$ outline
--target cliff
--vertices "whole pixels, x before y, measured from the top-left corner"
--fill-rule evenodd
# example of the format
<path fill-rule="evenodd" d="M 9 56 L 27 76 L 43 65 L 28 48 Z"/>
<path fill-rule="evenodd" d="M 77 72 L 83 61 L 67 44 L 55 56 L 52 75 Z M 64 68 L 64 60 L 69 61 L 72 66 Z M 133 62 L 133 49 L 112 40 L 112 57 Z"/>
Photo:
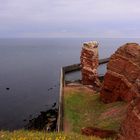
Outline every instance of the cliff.
<path fill-rule="evenodd" d="M 121 132 L 119 136 L 118 140 L 140 140 L 140 98 L 135 99 L 137 100 L 132 101 L 129 107 L 127 114 L 127 116 L 123 123 L 122 122 Z"/>
<path fill-rule="evenodd" d="M 126 101 L 130 101 L 135 98 L 140 96 L 140 48 L 139 44 L 133 43 L 127 43 L 119 48 L 111 57 L 111 58 L 107 66 L 107 72 L 105 75 L 103 85 L 101 91 L 101 100 L 106 103 L 114 102 L 120 100 Z"/>

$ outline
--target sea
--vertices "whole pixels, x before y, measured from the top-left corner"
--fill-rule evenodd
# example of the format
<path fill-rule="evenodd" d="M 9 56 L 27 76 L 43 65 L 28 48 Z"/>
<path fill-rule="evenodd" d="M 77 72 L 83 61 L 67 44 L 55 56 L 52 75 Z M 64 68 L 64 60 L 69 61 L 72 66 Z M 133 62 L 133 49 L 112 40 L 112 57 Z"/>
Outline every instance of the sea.
<path fill-rule="evenodd" d="M 50 109 L 55 106 L 56 108 L 58 107 L 59 87 L 60 70 L 62 66 L 65 66 L 77 63 L 80 63 L 80 55 L 83 43 L 86 42 L 95 40 L 99 42 L 99 59 L 110 57 L 117 49 L 119 47 L 124 44 L 129 42 L 133 42 L 140 43 L 140 38 L 12 38 L 8 38 L 2 39 L 1 37 L 0 42 L 0 130 L 15 130 L 24 128 L 28 121 L 33 118 L 38 116 L 41 111 L 45 111 Z M 100 74 L 104 74 L 106 71 L 106 65 L 100 67 L 99 72 Z M 78 72 L 68 78 L 73 79 L 76 75 L 81 76 Z"/>

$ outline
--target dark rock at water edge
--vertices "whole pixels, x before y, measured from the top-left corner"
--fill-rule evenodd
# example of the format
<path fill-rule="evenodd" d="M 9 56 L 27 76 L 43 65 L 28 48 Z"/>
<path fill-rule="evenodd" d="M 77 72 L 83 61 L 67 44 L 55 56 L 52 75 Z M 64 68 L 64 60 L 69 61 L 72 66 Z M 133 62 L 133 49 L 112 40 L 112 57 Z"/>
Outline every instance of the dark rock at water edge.
<path fill-rule="evenodd" d="M 57 109 L 52 109 L 45 111 L 41 111 L 39 116 L 37 116 L 37 117 L 30 120 L 29 121 L 27 125 L 26 124 L 25 129 L 34 130 L 41 130 L 52 131 L 56 131 L 56 125 L 57 121 L 58 111 Z"/>
<path fill-rule="evenodd" d="M 56 105 L 56 104 L 55 102 L 52 106 L 53 109 Z"/>
<path fill-rule="evenodd" d="M 10 90 L 9 86 L 8 88 L 7 86 L 6 90 Z"/>

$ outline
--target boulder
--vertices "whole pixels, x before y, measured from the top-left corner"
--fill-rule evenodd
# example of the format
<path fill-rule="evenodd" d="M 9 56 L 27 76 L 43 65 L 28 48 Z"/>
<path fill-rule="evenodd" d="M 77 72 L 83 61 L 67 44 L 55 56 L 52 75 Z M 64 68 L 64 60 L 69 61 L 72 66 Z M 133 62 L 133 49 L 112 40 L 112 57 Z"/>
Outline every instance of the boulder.
<path fill-rule="evenodd" d="M 139 44 L 133 43 L 127 43 L 119 48 L 111 57 L 109 62 L 107 66 L 107 72 L 105 75 L 103 85 L 101 91 L 101 100 L 105 102 L 106 103 L 114 102 L 120 100 L 126 101 L 130 101 L 135 98 L 140 96 L 140 48 Z"/>

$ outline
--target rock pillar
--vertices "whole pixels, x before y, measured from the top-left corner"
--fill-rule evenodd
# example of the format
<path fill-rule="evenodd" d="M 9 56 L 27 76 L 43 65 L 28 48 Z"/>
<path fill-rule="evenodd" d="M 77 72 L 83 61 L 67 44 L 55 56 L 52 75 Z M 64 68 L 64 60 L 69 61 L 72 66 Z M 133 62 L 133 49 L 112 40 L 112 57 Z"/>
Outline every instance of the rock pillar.
<path fill-rule="evenodd" d="M 84 85 L 91 85 L 100 86 L 100 83 L 98 79 L 97 69 L 99 64 L 98 59 L 98 43 L 95 41 L 90 41 L 92 42 L 87 42 L 83 44 L 83 47 L 81 53 L 81 59 L 80 57 L 82 69 L 81 71 L 82 73 L 82 81 Z"/>

